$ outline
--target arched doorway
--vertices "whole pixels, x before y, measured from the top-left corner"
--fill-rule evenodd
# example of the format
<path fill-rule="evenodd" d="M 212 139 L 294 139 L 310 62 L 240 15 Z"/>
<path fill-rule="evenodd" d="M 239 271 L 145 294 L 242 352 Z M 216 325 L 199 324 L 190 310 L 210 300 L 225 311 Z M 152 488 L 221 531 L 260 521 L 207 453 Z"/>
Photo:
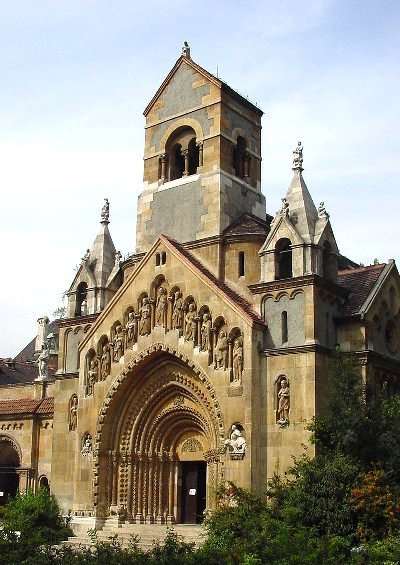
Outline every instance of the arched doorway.
<path fill-rule="evenodd" d="M 202 521 L 205 509 L 214 507 L 217 482 L 221 477 L 220 453 L 224 435 L 224 427 L 215 392 L 205 376 L 191 364 L 167 352 L 153 350 L 135 366 L 126 370 L 109 398 L 105 399 L 104 408 L 100 414 L 97 438 L 99 443 L 98 460 L 94 462 L 99 475 L 93 480 L 97 486 L 94 495 L 98 517 L 116 514 L 136 523 L 197 523 Z"/>
<path fill-rule="evenodd" d="M 21 460 L 21 453 L 19 447 L 11 437 L 3 435 L 0 438 L 0 505 L 6 504 L 10 499 L 16 495 L 19 485 L 19 475 L 17 474 L 17 470 L 20 466 Z"/>

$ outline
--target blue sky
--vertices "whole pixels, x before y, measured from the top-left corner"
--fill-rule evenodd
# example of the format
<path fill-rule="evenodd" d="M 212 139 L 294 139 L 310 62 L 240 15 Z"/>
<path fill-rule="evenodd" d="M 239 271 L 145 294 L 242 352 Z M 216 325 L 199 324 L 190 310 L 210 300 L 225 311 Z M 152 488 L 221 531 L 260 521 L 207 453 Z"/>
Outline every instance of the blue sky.
<path fill-rule="evenodd" d="M 46 313 L 51 316 L 74 277 L 74 267 L 96 235 L 100 208 L 105 195 L 111 200 L 111 230 L 115 244 L 124 254 L 134 249 L 136 201 L 141 186 L 144 131 L 142 111 L 179 55 L 183 40 L 189 40 L 194 60 L 223 79 L 263 108 L 263 186 L 269 213 L 275 213 L 290 181 L 290 153 L 299 138 L 304 142 L 305 179 L 316 204 L 325 200 L 341 252 L 367 264 L 399 256 L 400 95 L 400 2 L 396 1 L 246 1 L 158 2 L 75 0 L 16 1 L 2 4 L 0 23 L 0 111 L 1 263 L 0 314 L 3 325 L 0 356 L 14 355 L 35 333 L 36 319 Z"/>

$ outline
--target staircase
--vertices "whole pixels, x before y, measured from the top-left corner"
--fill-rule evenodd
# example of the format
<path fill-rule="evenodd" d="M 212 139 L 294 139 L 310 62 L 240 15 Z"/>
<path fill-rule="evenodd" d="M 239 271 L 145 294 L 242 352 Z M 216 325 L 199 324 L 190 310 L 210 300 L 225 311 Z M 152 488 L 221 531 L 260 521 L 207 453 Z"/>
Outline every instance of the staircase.
<path fill-rule="evenodd" d="M 164 541 L 168 530 L 172 528 L 186 543 L 195 543 L 198 547 L 201 543 L 204 535 L 204 531 L 201 525 L 191 524 L 176 524 L 172 526 L 153 524 L 131 524 L 127 523 L 118 525 L 112 520 L 106 522 L 102 529 L 97 530 L 97 537 L 98 541 L 103 542 L 109 541 L 111 537 L 118 536 L 118 540 L 125 546 L 131 541 L 133 535 L 139 538 L 138 543 L 139 547 L 144 550 L 150 549 L 154 543 Z M 88 546 L 92 544 L 90 538 L 86 535 L 79 534 L 78 536 L 70 537 L 63 543 L 67 545 L 83 545 Z"/>

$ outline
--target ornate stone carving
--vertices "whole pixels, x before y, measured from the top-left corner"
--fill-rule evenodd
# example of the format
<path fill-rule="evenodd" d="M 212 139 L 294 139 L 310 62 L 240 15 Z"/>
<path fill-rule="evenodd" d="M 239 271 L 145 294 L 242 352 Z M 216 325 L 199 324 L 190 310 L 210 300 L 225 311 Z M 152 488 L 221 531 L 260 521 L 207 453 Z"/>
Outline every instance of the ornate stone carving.
<path fill-rule="evenodd" d="M 101 211 L 101 223 L 109 223 L 109 202 L 108 198 L 105 198 L 104 200 L 104 204 Z"/>
<path fill-rule="evenodd" d="M 289 203 L 286 198 L 282 198 L 282 203 L 281 208 L 279 212 L 280 215 L 284 217 L 289 217 L 289 213 L 290 211 L 289 207 Z"/>
<path fill-rule="evenodd" d="M 81 260 L 81 263 L 82 265 L 89 261 L 90 255 L 90 249 L 87 249 L 84 255 Z"/>
<path fill-rule="evenodd" d="M 231 428 L 230 438 L 225 440 L 224 444 L 228 449 L 231 459 L 243 459 L 246 451 L 246 442 L 243 436 L 242 432 L 236 424 L 233 424 Z"/>
<path fill-rule="evenodd" d="M 87 375 L 87 383 L 86 394 L 90 396 L 93 392 L 95 383 L 97 382 L 99 377 L 98 378 L 99 365 L 98 361 L 96 358 L 92 358 L 89 362 L 88 370 Z"/>
<path fill-rule="evenodd" d="M 203 351 L 209 351 L 211 347 L 211 329 L 212 323 L 210 314 L 206 312 L 203 316 L 201 328 L 201 338 L 200 349 Z"/>
<path fill-rule="evenodd" d="M 120 264 L 122 260 L 122 253 L 120 251 L 116 251 L 115 254 L 115 259 L 114 266 L 118 268 L 119 268 Z"/>
<path fill-rule="evenodd" d="M 243 367 L 243 340 L 242 336 L 235 337 L 233 348 L 233 359 L 232 366 L 233 378 L 233 382 L 237 383 L 241 383 Z"/>
<path fill-rule="evenodd" d="M 165 327 L 166 323 L 167 300 L 167 290 L 163 287 L 158 288 L 158 294 L 156 303 L 155 316 L 155 325 Z"/>
<path fill-rule="evenodd" d="M 185 340 L 190 341 L 190 340 L 194 341 L 195 337 L 196 325 L 196 307 L 194 301 L 189 304 L 188 310 L 185 316 L 185 321 L 184 336 Z"/>
<path fill-rule="evenodd" d="M 132 311 L 128 313 L 128 318 L 125 330 L 126 330 L 126 343 L 127 347 L 129 347 L 133 345 L 136 341 L 136 326 L 135 313 L 136 312 Z"/>
<path fill-rule="evenodd" d="M 295 170 L 303 171 L 303 166 L 302 168 L 303 162 L 303 147 L 301 141 L 299 141 L 297 145 L 297 146 L 293 152 L 293 162 L 292 169 Z"/>
<path fill-rule="evenodd" d="M 282 427 L 286 427 L 289 423 L 290 396 L 290 391 L 288 381 L 286 377 L 282 377 L 278 384 L 277 401 L 277 423 Z"/>
<path fill-rule="evenodd" d="M 179 330 L 183 328 L 184 312 L 184 302 L 182 297 L 182 293 L 180 291 L 176 291 L 174 295 L 174 300 L 172 316 L 172 328 Z"/>
<path fill-rule="evenodd" d="M 83 437 L 82 440 L 82 445 L 81 452 L 82 456 L 88 456 L 92 454 L 93 450 L 93 442 L 92 437 L 90 433 L 86 432 Z"/>
<path fill-rule="evenodd" d="M 329 218 L 330 217 L 328 212 L 326 210 L 324 201 L 319 204 L 318 211 L 318 215 L 320 218 L 328 220 Z"/>
<path fill-rule="evenodd" d="M 111 357 L 110 346 L 108 343 L 103 346 L 100 365 L 100 376 L 101 380 L 105 380 L 108 376 L 110 374 L 111 368 Z"/>
<path fill-rule="evenodd" d="M 125 343 L 124 334 L 124 330 L 122 326 L 121 325 L 117 325 L 115 329 L 115 334 L 113 342 L 113 359 L 116 363 L 120 360 L 124 353 L 124 341 Z"/>
<path fill-rule="evenodd" d="M 202 451 L 203 447 L 199 440 L 195 438 L 188 438 L 182 445 L 182 452 L 195 452 Z"/>
<path fill-rule="evenodd" d="M 226 331 L 221 329 L 218 335 L 217 341 L 215 349 L 214 360 L 214 369 L 227 369 L 228 353 L 229 347 L 227 335 Z"/>
<path fill-rule="evenodd" d="M 182 49 L 182 55 L 185 57 L 190 58 L 190 47 L 187 41 L 184 41 L 184 43 Z"/>
<path fill-rule="evenodd" d="M 77 427 L 77 423 L 78 403 L 78 398 L 76 394 L 73 394 L 70 399 L 69 406 L 69 430 L 71 431 L 75 431 Z"/>
<path fill-rule="evenodd" d="M 151 334 L 151 306 L 149 297 L 144 297 L 142 301 L 142 306 L 141 304 L 139 315 L 140 313 L 139 326 L 139 335 L 143 336 Z"/>
<path fill-rule="evenodd" d="M 174 407 L 175 406 L 182 406 L 184 404 L 184 400 L 185 400 L 183 395 L 177 395 L 173 400 Z"/>
<path fill-rule="evenodd" d="M 49 354 L 48 345 L 46 341 L 42 344 L 42 349 L 36 361 L 36 362 L 38 366 L 38 370 L 39 374 L 38 375 L 37 380 L 46 380 L 48 377 L 48 364 Z"/>

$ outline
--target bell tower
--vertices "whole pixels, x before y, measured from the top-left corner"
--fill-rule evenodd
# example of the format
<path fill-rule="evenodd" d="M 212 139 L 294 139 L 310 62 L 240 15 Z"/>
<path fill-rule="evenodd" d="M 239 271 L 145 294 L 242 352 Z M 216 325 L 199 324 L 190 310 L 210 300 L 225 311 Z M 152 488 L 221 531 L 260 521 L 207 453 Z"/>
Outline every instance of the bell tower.
<path fill-rule="evenodd" d="M 180 242 L 188 242 L 220 235 L 224 229 L 244 213 L 248 213 L 265 220 L 265 199 L 261 192 L 261 110 L 228 86 L 225 82 L 205 70 L 192 60 L 189 45 L 185 42 L 180 56 L 145 110 L 144 187 L 138 199 L 137 234 L 137 252 L 145 252 L 162 232 Z"/>

